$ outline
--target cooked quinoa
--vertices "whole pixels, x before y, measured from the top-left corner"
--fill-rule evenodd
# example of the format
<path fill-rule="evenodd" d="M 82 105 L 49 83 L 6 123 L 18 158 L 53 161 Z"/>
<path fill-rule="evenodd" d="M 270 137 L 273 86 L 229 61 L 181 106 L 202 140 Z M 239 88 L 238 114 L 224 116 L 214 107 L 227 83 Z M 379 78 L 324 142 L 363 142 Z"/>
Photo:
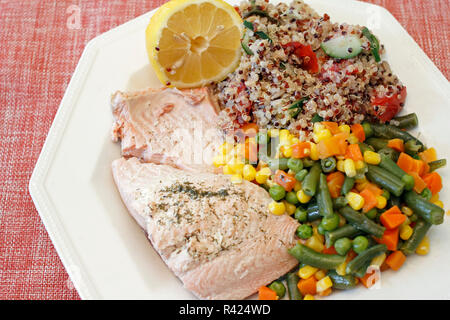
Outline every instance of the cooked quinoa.
<path fill-rule="evenodd" d="M 321 16 L 301 0 L 295 0 L 289 5 L 282 3 L 275 5 L 263 0 L 256 0 L 256 3 L 242 2 L 237 10 L 244 17 L 255 8 L 266 12 L 270 18 L 257 15 L 249 15 L 244 20 L 252 23 L 254 31 L 263 31 L 270 39 L 264 39 L 245 27 L 248 38 L 248 48 L 255 54 L 251 55 L 243 51 L 239 67 L 224 80 L 214 85 L 213 89 L 217 97 L 222 110 L 220 117 L 222 126 L 227 130 L 235 129 L 249 122 L 256 122 L 261 128 L 287 128 L 292 131 L 307 135 L 312 128 L 311 119 L 317 114 L 325 120 L 343 123 L 359 123 L 366 117 L 374 117 L 374 108 L 371 103 L 371 98 L 398 94 L 403 87 L 400 81 L 391 71 L 389 64 L 385 61 L 377 63 L 371 53 L 370 42 L 362 33 L 363 26 L 332 22 L 327 14 Z M 357 35 L 362 41 L 362 52 L 353 59 L 337 59 L 329 57 L 321 48 L 321 43 L 336 37 L 350 34 Z M 290 51 L 288 43 L 298 42 L 305 46 L 310 45 L 318 59 L 319 71 L 315 73 L 304 69 L 304 61 Z M 297 101 L 305 96 L 307 101 L 298 114 L 288 108 Z M 380 44 L 380 55 L 385 49 Z"/>

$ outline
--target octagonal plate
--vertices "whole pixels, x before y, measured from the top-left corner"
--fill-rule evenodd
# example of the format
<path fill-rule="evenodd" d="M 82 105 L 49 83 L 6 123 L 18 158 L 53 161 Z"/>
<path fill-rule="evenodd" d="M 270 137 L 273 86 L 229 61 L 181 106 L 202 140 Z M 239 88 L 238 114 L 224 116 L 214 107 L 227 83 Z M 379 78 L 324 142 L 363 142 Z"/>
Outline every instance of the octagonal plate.
<path fill-rule="evenodd" d="M 86 47 L 64 96 L 32 176 L 29 187 L 32 198 L 60 257 L 81 297 L 85 299 L 189 299 L 194 298 L 170 271 L 150 245 L 142 231 L 127 212 L 114 185 L 110 170 L 111 161 L 120 156 L 119 146 L 110 141 L 110 130 L 113 120 L 109 103 L 111 94 L 117 90 L 130 90 L 161 86 L 148 63 L 145 49 L 144 32 L 152 11 L 93 39 Z M 449 83 L 419 47 L 389 12 L 378 6 L 350 0 L 307 0 L 321 15 L 326 12 L 336 21 L 369 26 L 379 37 L 386 48 L 386 57 L 393 70 L 409 89 L 405 112 L 415 112 L 419 115 L 421 138 L 427 143 L 436 147 L 440 156 L 450 158 L 450 142 L 448 138 Z M 427 298 L 450 299 L 450 278 L 447 270 L 450 263 L 450 230 L 448 218 L 442 226 L 432 228 L 430 233 L 431 251 L 427 257 L 417 256 L 411 257 L 400 271 L 383 273 L 380 288 L 371 290 L 361 288 L 329 296 L 335 299 L 420 299 Z M 442 198 L 446 203 L 450 200 L 449 189 L 445 186 Z M 449 168 L 441 171 L 445 182 L 449 177 Z"/>

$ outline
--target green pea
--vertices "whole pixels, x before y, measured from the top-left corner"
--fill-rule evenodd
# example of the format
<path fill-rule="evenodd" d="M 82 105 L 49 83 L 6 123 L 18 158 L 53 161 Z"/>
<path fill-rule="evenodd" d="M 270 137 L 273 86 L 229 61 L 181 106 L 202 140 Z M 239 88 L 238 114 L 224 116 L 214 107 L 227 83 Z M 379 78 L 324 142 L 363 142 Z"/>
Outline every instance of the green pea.
<path fill-rule="evenodd" d="M 300 202 L 299 201 L 295 192 L 291 191 L 286 194 L 286 201 L 289 203 L 296 205 Z"/>
<path fill-rule="evenodd" d="M 273 185 L 269 190 L 269 193 L 273 200 L 277 201 L 281 200 L 285 197 L 286 193 L 285 189 L 281 186 L 277 185 Z"/>
<path fill-rule="evenodd" d="M 357 236 L 353 241 L 353 249 L 355 252 L 355 253 L 359 254 L 365 250 L 366 250 L 369 244 L 369 242 L 367 238 L 363 236 Z"/>
<path fill-rule="evenodd" d="M 383 193 L 380 195 L 387 199 L 388 200 L 390 199 L 390 195 L 389 191 L 388 191 L 384 189 L 383 188 Z"/>
<path fill-rule="evenodd" d="M 295 172 L 296 173 L 303 169 L 303 163 L 301 159 L 290 158 L 287 163 L 289 169 Z"/>
<path fill-rule="evenodd" d="M 282 282 L 278 281 L 273 281 L 268 287 L 274 291 L 275 291 L 277 295 L 280 299 L 284 297 L 286 292 L 286 289 Z"/>
<path fill-rule="evenodd" d="M 326 231 L 332 231 L 336 229 L 339 225 L 340 219 L 338 215 L 336 214 L 332 214 L 331 216 L 323 218 L 321 224 Z"/>
<path fill-rule="evenodd" d="M 304 169 L 303 169 L 301 170 L 300 171 L 296 173 L 295 178 L 296 180 L 301 182 L 301 180 L 302 182 L 308 173 L 308 170 Z"/>
<path fill-rule="evenodd" d="M 304 224 L 298 227 L 296 231 L 297 236 L 302 239 L 307 239 L 311 237 L 313 235 L 313 231 L 311 226 Z"/>
<path fill-rule="evenodd" d="M 368 218 L 373 220 L 374 219 L 375 219 L 378 213 L 377 209 L 374 208 L 370 210 L 366 213 L 366 215 Z"/>
<path fill-rule="evenodd" d="M 336 241 L 334 245 L 336 252 L 340 255 L 346 255 L 349 250 L 350 250 L 352 246 L 352 242 L 349 238 L 345 237 L 344 237 L 337 240 Z"/>
<path fill-rule="evenodd" d="M 318 233 L 321 235 L 325 235 L 326 231 L 323 226 L 322 224 L 319 224 L 317 228 Z"/>
<path fill-rule="evenodd" d="M 301 207 L 297 207 L 294 214 L 295 219 L 299 221 L 300 222 L 306 222 L 308 217 L 307 210 Z"/>
<path fill-rule="evenodd" d="M 432 193 L 429 188 L 425 188 L 420 195 L 426 200 L 429 201 L 431 199 L 432 195 Z"/>

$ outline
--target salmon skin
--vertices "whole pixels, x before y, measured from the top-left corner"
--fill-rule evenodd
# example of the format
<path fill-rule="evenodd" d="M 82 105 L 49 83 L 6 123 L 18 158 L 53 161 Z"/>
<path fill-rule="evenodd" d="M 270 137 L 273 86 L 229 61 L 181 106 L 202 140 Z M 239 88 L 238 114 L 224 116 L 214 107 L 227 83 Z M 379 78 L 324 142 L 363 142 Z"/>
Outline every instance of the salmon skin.
<path fill-rule="evenodd" d="M 217 126 L 218 107 L 208 88 L 188 89 L 181 90 L 174 88 L 166 88 L 162 89 L 150 89 L 133 93 L 116 92 L 112 97 L 111 102 L 112 110 L 115 120 L 112 131 L 112 141 L 121 141 L 122 157 L 137 157 L 145 162 L 151 162 L 159 164 L 167 164 L 190 171 L 207 171 L 214 172 L 212 161 L 213 157 L 224 140 L 223 131 Z"/>
<path fill-rule="evenodd" d="M 112 163 L 113 176 L 124 203 L 131 214 L 145 231 L 152 245 L 175 275 L 180 278 L 186 288 L 202 299 L 243 299 L 253 294 L 260 288 L 290 271 L 298 262 L 286 250 L 295 245 L 295 231 L 299 223 L 288 215 L 275 216 L 269 213 L 267 208 L 272 199 L 263 188 L 244 180 L 242 184 L 233 184 L 226 175 L 203 172 L 187 172 L 168 165 L 160 165 L 152 163 L 143 163 L 134 157 L 128 159 L 120 158 Z"/>

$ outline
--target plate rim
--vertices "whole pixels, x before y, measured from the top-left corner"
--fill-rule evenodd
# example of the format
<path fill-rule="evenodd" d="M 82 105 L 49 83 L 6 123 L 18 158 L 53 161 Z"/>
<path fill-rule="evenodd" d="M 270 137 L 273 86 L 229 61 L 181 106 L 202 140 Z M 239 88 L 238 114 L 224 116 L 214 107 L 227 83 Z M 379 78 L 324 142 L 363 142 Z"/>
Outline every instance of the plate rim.
<path fill-rule="evenodd" d="M 45 183 L 48 172 L 54 158 L 57 153 L 59 145 L 63 138 L 66 126 L 77 103 L 77 95 L 83 88 L 83 84 L 94 62 L 99 49 L 104 44 L 132 30 L 135 24 L 140 26 L 139 22 L 152 16 L 158 7 L 91 39 L 87 42 L 58 108 L 32 173 L 28 187 L 29 193 L 55 249 L 75 288 L 82 299 L 103 299 L 91 279 L 91 275 L 85 269 L 77 251 L 72 243 L 72 239 L 65 234 L 63 225 L 59 219 L 59 215 L 52 202 L 51 198 L 46 190 Z M 356 3 L 369 7 L 375 7 L 382 12 L 383 18 L 391 20 L 399 26 L 407 36 L 409 41 L 414 43 L 417 48 L 418 57 L 427 69 L 431 68 L 435 75 L 439 77 L 438 81 L 449 95 L 450 84 L 442 73 L 407 31 L 387 9 L 381 6 L 356 0 L 344 0 L 349 3 Z M 288 2 L 288 0 L 282 0 L 276 2 Z M 77 266 L 77 268 L 70 267 Z"/>

